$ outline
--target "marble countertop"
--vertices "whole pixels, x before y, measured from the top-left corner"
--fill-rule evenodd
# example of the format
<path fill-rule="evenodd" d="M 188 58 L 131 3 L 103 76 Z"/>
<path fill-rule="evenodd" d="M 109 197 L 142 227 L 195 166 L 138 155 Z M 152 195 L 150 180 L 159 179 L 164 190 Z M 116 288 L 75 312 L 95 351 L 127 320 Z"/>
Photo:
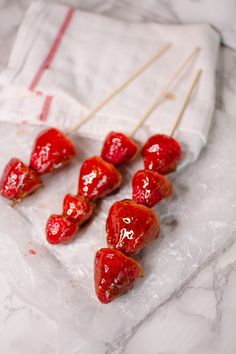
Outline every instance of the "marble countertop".
<path fill-rule="evenodd" d="M 149 354 L 234 354 L 236 350 L 235 326 L 236 320 L 235 294 L 236 290 L 236 244 L 232 241 L 227 247 L 216 254 L 202 268 L 179 292 L 174 294 L 168 301 L 146 318 L 125 338 L 121 340 L 118 347 L 112 347 L 101 349 L 103 353 Z M 75 353 L 85 353 L 85 349 L 79 349 L 76 338 L 71 338 L 65 334 L 63 340 L 58 342 L 58 331 L 60 331 L 56 323 L 49 319 L 42 313 L 14 295 L 11 291 L 4 276 L 0 274 L 0 329 L 1 337 L 0 352 L 8 354 Z M 236 117 L 236 51 L 222 47 L 220 53 L 217 75 L 217 109 Z M 0 0 L 0 70 L 6 65 L 18 27 L 30 0 Z M 91 8 L 108 9 L 110 12 L 111 4 L 105 1 L 90 1 Z M 71 1 L 72 5 L 79 2 Z"/>

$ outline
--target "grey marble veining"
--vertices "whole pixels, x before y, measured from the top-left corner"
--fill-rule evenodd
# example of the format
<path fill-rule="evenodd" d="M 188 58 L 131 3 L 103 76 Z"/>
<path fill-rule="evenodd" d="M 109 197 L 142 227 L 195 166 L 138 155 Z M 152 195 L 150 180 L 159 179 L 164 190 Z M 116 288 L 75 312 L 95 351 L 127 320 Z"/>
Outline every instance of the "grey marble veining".
<path fill-rule="evenodd" d="M 144 322 L 139 328 L 132 333 L 129 339 L 123 342 L 123 347 L 120 352 L 129 353 L 142 353 L 140 339 L 145 338 L 145 344 L 150 345 L 147 351 L 149 353 L 157 353 L 160 347 L 160 353 L 199 353 L 203 354 L 218 353 L 229 353 L 234 352 L 236 342 L 233 337 L 233 330 L 227 334 L 227 341 L 224 342 L 226 334 L 224 326 L 228 326 L 231 321 L 234 323 L 235 315 L 228 318 L 226 314 L 228 292 L 232 291 L 231 286 L 235 286 L 235 278 L 236 264 L 235 253 L 236 249 L 235 240 L 232 241 L 223 249 L 206 262 L 196 277 L 194 275 L 192 280 L 173 295 L 163 306 L 150 316 L 149 320 Z M 154 330 L 156 338 L 161 338 L 157 345 L 153 345 L 153 340 L 149 343 L 148 337 L 154 336 Z M 187 332 L 185 336 L 179 334 L 181 329 Z M 229 337 L 233 346 L 228 348 L 228 343 Z M 186 342 L 182 343 L 182 339 L 186 337 Z"/>
<path fill-rule="evenodd" d="M 190 280 L 179 289 L 164 303 L 140 323 L 125 337 L 121 338 L 112 346 L 106 346 L 103 353 L 149 354 L 235 354 L 236 348 L 235 326 L 236 322 L 235 294 L 236 290 L 236 243 L 234 238 L 229 243 L 206 262 Z M 13 354 L 23 354 L 60 353 L 58 346 L 58 326 L 39 311 L 15 296 L 11 291 L 2 275 L 0 275 L 1 290 L 0 295 L 0 330 L 1 336 L 0 353 Z M 94 0 L 87 2 L 72 0 L 66 3 L 73 5 L 78 4 L 86 10 L 92 10 L 128 20 L 141 21 L 175 22 L 180 20 L 168 1 L 159 1 L 162 5 L 161 15 L 149 10 L 144 2 L 133 3 L 129 0 L 109 1 Z M 217 108 L 222 111 L 236 117 L 236 54 L 234 50 L 222 47 L 217 72 Z M 6 65 L 17 30 L 30 0 L 0 0 L 0 70 Z M 67 354 L 80 353 L 68 347 Z M 192 0 L 191 2 L 200 3 L 204 1 Z M 81 353 L 86 353 L 83 349 Z"/>

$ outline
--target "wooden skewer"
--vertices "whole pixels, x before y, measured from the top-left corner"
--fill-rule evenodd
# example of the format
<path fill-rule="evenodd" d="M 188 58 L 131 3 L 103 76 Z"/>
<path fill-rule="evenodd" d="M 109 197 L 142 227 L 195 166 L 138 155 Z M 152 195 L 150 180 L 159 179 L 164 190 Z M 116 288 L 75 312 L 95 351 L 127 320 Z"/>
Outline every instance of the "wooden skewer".
<path fill-rule="evenodd" d="M 98 104 L 91 110 L 83 116 L 77 124 L 66 132 L 69 134 L 76 131 L 95 114 L 102 108 L 112 99 L 131 83 L 133 81 L 139 76 L 150 66 L 164 54 L 172 45 L 173 44 L 169 43 L 163 47 L 156 52 L 154 56 L 153 56 L 144 64 L 137 70 L 127 79 L 121 84 L 110 94 Z"/>
<path fill-rule="evenodd" d="M 160 94 L 158 96 L 153 103 L 149 108 L 142 116 L 137 123 L 130 134 L 129 135 L 130 137 L 134 136 L 137 131 L 144 123 L 153 112 L 159 105 L 165 97 L 172 85 L 174 85 L 174 84 L 181 74 L 192 61 L 192 60 L 196 58 L 200 51 L 200 48 L 195 48 L 187 58 L 179 67 Z"/>
<path fill-rule="evenodd" d="M 173 136 L 181 121 L 187 107 L 190 101 L 195 88 L 197 85 L 200 79 L 202 72 L 201 68 L 200 70 L 198 70 L 193 80 L 185 98 L 182 106 L 178 114 L 174 125 L 170 134 L 170 136 Z"/>

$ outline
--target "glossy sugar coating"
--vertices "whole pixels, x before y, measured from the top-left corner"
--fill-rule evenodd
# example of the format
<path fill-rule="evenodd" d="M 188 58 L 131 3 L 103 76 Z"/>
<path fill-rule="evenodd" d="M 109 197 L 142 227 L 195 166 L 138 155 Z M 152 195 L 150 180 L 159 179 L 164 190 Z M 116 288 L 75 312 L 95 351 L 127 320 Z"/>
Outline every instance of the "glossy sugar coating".
<path fill-rule="evenodd" d="M 78 231 L 79 228 L 77 223 L 72 222 L 66 217 L 67 216 L 52 214 L 48 220 L 46 227 L 46 235 L 47 241 L 51 244 L 61 244 L 70 242 L 76 235 Z"/>
<path fill-rule="evenodd" d="M 144 162 L 145 169 L 153 170 L 161 174 L 167 174 L 176 170 L 177 166 L 181 159 L 182 152 L 180 144 L 173 138 L 167 135 L 161 134 L 156 134 L 148 139 L 148 140 L 143 147 L 142 152 L 141 152 Z"/>
<path fill-rule="evenodd" d="M 151 241 L 158 237 L 160 228 L 159 220 L 154 211 L 144 206 L 139 204 L 132 200 L 127 200 L 116 201 L 110 209 L 106 223 L 107 241 L 108 246 L 121 251 L 127 255 L 131 255 L 139 251 Z"/>
<path fill-rule="evenodd" d="M 84 161 L 80 171 L 79 183 L 78 190 L 78 194 L 83 195 L 90 200 L 94 201 L 112 192 L 120 186 L 121 182 L 121 176 L 118 170 L 111 164 L 105 161 L 99 156 L 94 156 Z"/>
<path fill-rule="evenodd" d="M 30 164 L 35 170 L 38 174 L 43 174 L 52 172 L 58 169 L 63 167 L 75 156 L 76 152 L 75 146 L 71 140 L 62 132 L 57 129 L 53 128 L 49 128 L 41 132 L 37 137 L 35 141 L 30 160 Z"/>
<path fill-rule="evenodd" d="M 100 301 L 105 304 L 109 303 L 122 295 L 126 293 L 133 288 L 135 282 L 139 277 L 143 276 L 143 271 L 141 265 L 133 259 L 124 255 L 124 254 L 119 251 L 106 248 L 102 248 L 96 253 L 95 260 L 95 274 L 94 272 L 95 289 L 97 296 Z"/>
<path fill-rule="evenodd" d="M 140 170 L 135 173 L 132 182 L 132 187 L 133 191 L 132 195 L 133 199 L 138 203 L 146 206 L 150 208 L 154 206 L 164 198 L 170 196 L 172 192 L 172 185 L 170 181 L 165 176 L 161 175 L 157 172 L 149 170 Z"/>
<path fill-rule="evenodd" d="M 32 193 L 42 185 L 42 182 L 40 178 L 33 169 L 29 167 L 25 164 L 18 158 L 12 158 L 6 165 L 0 180 L 0 194 L 4 197 L 13 201 L 20 200 L 27 195 Z"/>
<path fill-rule="evenodd" d="M 63 214 L 68 217 L 69 220 L 77 223 L 80 225 L 90 218 L 92 215 L 93 211 L 93 207 L 89 200 L 83 196 L 79 195 L 75 195 L 67 194 L 64 199 L 63 204 Z"/>
<path fill-rule="evenodd" d="M 113 132 L 109 133 L 105 140 L 102 150 L 101 154 L 102 158 L 108 162 L 112 163 L 114 165 L 118 165 L 129 162 L 131 160 L 136 156 L 138 148 L 134 141 L 130 138 L 124 134 L 119 132 Z"/>

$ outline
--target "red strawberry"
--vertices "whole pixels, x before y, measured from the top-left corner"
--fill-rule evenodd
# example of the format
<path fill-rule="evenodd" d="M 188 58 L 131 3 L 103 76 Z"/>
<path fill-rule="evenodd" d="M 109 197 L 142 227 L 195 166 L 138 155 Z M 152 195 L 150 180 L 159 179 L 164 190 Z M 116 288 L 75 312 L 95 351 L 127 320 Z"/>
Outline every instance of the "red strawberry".
<path fill-rule="evenodd" d="M 41 132 L 36 139 L 31 156 L 30 161 L 30 165 L 35 169 L 38 174 L 43 174 L 55 171 L 56 169 L 64 167 L 76 154 L 76 150 L 74 145 L 72 142 L 67 136 L 57 129 L 53 128 L 49 128 Z"/>
<path fill-rule="evenodd" d="M 173 138 L 169 136 L 162 134 L 157 134 L 148 139 L 142 150 L 142 154 L 144 161 L 144 165 L 146 169 L 157 171 L 161 174 L 167 174 L 176 170 L 178 164 L 181 158 L 182 153 L 180 144 Z"/>
<path fill-rule="evenodd" d="M 67 243 L 71 241 L 75 236 L 77 233 L 79 228 L 77 223 L 71 222 L 66 216 L 53 214 L 49 217 L 46 227 L 46 233 L 47 241 L 51 244 L 58 244 Z"/>
<path fill-rule="evenodd" d="M 126 199 L 128 200 L 122 200 L 114 203 L 109 212 L 106 225 L 107 237 L 107 242 L 110 247 L 121 251 L 127 255 L 131 255 L 139 251 L 152 240 L 157 238 L 159 234 L 160 226 L 157 215 L 150 209 L 145 206 L 138 204 L 134 201 Z"/>
<path fill-rule="evenodd" d="M 134 176 L 132 181 L 133 195 L 133 199 L 138 203 L 146 206 L 150 208 L 159 202 L 164 198 L 169 196 L 172 192 L 172 184 L 165 176 L 161 175 L 157 172 L 148 170 L 138 170 Z"/>
<path fill-rule="evenodd" d="M 99 198 L 103 197 L 108 194 L 112 192 L 120 186 L 121 182 L 121 176 L 118 170 L 111 164 L 103 160 L 101 157 L 95 156 L 84 161 L 84 162 L 81 168 L 79 180 L 79 194 L 83 195 L 89 199 L 94 201 Z"/>
<path fill-rule="evenodd" d="M 100 301 L 105 304 L 109 303 L 122 295 L 126 293 L 133 288 L 135 282 L 138 278 L 143 276 L 143 270 L 140 264 L 133 259 L 124 255 L 124 254 L 119 251 L 106 248 L 102 248 L 96 253 L 95 260 L 95 272 L 94 276 L 95 284 L 95 288 L 97 296 Z"/>
<path fill-rule="evenodd" d="M 133 159 L 137 153 L 138 148 L 137 146 L 132 139 L 122 133 L 116 132 L 110 132 L 106 138 L 103 146 L 101 155 L 103 159 L 113 164 L 114 165 L 118 165 L 129 162 L 129 161 Z"/>
<path fill-rule="evenodd" d="M 77 223 L 80 225 L 90 218 L 92 216 L 93 208 L 93 207 L 89 201 L 83 196 L 76 196 L 69 194 L 67 194 L 64 199 L 63 206 L 63 214 L 67 216 L 69 220 Z"/>
<path fill-rule="evenodd" d="M 12 158 L 5 167 L 0 182 L 0 194 L 4 197 L 13 201 L 20 200 L 26 196 L 34 191 L 42 185 L 42 181 L 41 180 L 34 170 L 29 167 L 17 158 Z"/>

